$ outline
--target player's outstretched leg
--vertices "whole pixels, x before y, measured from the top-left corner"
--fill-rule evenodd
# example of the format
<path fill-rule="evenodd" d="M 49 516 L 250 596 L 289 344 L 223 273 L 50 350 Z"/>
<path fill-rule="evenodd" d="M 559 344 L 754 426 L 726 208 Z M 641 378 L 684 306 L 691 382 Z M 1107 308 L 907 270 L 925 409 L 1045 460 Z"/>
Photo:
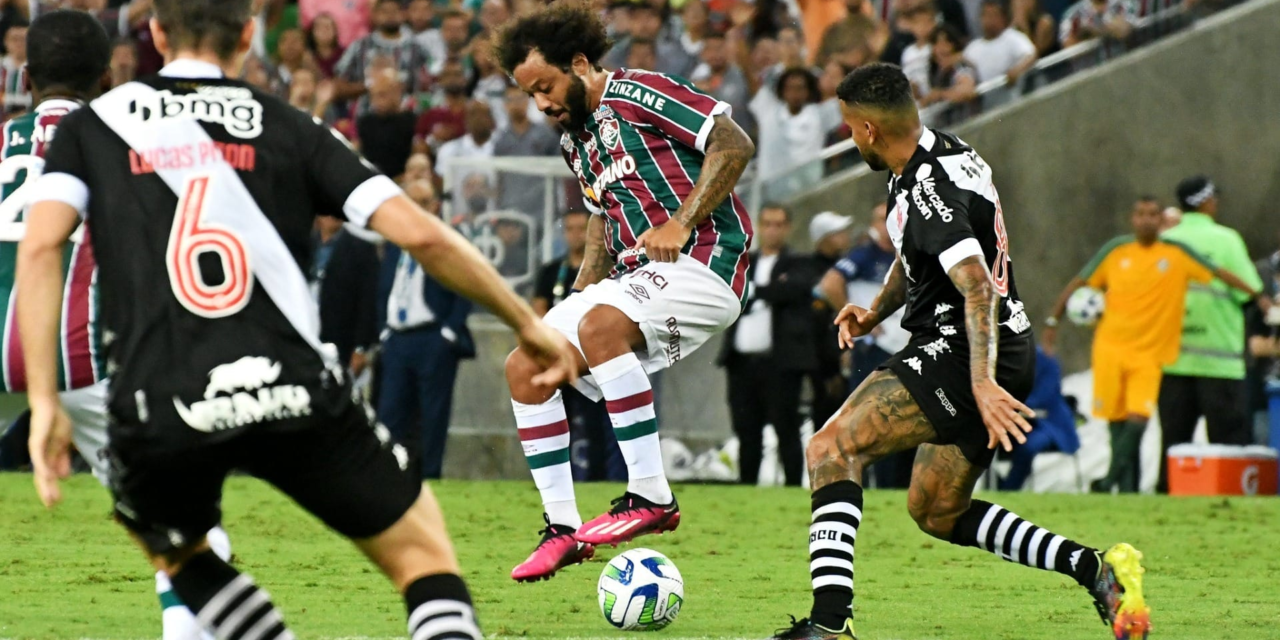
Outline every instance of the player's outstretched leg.
<path fill-rule="evenodd" d="M 665 475 L 657 430 L 658 426 L 650 380 L 635 352 L 645 348 L 646 340 L 638 325 L 618 308 L 599 304 L 584 316 L 579 326 L 579 338 L 593 378 L 603 394 L 618 443 L 628 468 L 628 487 L 624 495 L 614 501 L 610 511 L 582 525 L 574 536 L 581 542 L 597 545 L 603 544 L 618 545 L 645 534 L 672 531 L 678 527 L 680 516 L 679 509 Z"/>
<path fill-rule="evenodd" d="M 908 496 L 909 512 L 923 532 L 957 545 L 983 549 L 1009 561 L 1070 576 L 1089 591 L 1104 622 L 1112 628 L 1117 638 L 1132 639 L 1145 638 L 1149 626 L 1149 611 L 1143 600 L 1141 580 L 1141 553 L 1128 544 L 1117 544 L 1104 553 L 1048 531 L 995 504 L 970 498 L 983 469 L 972 464 L 956 446 L 921 445 L 917 455 Z"/>
<path fill-rule="evenodd" d="M 547 579 L 566 566 L 583 562 L 594 555 L 594 547 L 581 543 L 573 537 L 582 522 L 576 503 L 570 458 L 570 435 L 565 407 L 560 390 L 537 387 L 530 381 L 540 370 L 537 364 L 518 348 L 506 360 L 506 374 L 512 397 L 512 405 L 523 450 L 543 502 L 546 527 L 539 531 L 541 538 L 537 546 L 527 559 L 512 570 L 512 578 L 521 582 Z"/>
<path fill-rule="evenodd" d="M 774 637 L 783 640 L 850 640 L 855 637 L 853 629 L 854 544 L 862 518 L 863 490 L 859 484 L 864 467 L 886 455 L 918 445 L 934 437 L 934 430 L 895 375 L 888 371 L 877 371 L 866 379 L 840 409 L 811 440 L 807 452 L 812 488 L 812 518 L 809 530 L 809 562 L 813 592 L 813 604 L 810 615 L 779 631 Z"/>
<path fill-rule="evenodd" d="M 174 591 L 169 576 L 162 571 L 156 571 L 156 589 L 162 610 L 162 640 L 207 640 L 214 637 L 203 630 L 192 611 L 185 605 Z M 230 541 L 226 532 L 220 527 L 215 527 L 206 534 L 206 538 L 212 551 L 223 561 L 229 562 L 231 555 Z"/>

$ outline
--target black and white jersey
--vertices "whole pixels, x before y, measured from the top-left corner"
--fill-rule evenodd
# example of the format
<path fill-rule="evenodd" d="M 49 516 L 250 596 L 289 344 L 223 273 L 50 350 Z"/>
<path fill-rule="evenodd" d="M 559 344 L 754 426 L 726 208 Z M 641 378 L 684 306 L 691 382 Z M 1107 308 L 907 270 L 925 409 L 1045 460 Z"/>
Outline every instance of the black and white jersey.
<path fill-rule="evenodd" d="M 915 152 L 901 174 L 889 180 L 887 227 L 908 279 L 908 299 L 902 327 L 916 334 L 965 335 L 964 298 L 947 274 L 957 263 L 972 256 L 981 256 L 990 269 L 1001 302 L 999 313 L 1001 339 L 1029 334 L 1031 324 L 1018 297 L 1009 245 L 998 193 L 992 181 L 992 168 L 969 146 L 953 135 L 925 129 Z"/>
<path fill-rule="evenodd" d="M 364 226 L 376 208 L 401 191 L 356 154 L 338 135 L 286 103 L 238 81 L 224 79 L 215 65 L 182 59 L 167 66 L 159 75 L 121 86 L 61 121 L 34 199 L 66 202 L 82 213 L 99 267 L 100 309 L 111 387 L 110 409 L 115 420 L 142 431 L 191 429 L 208 434 L 309 415 L 318 387 L 333 387 L 332 357 L 318 339 L 318 315 L 306 283 L 314 216 L 328 213 Z"/>

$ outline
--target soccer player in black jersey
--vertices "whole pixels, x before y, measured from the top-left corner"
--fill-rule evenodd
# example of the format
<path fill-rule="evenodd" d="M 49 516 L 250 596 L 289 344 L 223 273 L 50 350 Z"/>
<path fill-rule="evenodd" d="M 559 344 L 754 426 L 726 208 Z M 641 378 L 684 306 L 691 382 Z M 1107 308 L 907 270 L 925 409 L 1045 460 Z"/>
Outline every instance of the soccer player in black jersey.
<path fill-rule="evenodd" d="M 971 498 L 976 482 L 991 463 L 996 445 L 1011 450 L 1011 440 L 1024 441 L 1031 412 L 1022 402 L 1034 382 L 1034 350 L 1030 323 L 1018 298 L 1009 243 L 991 168 L 960 138 L 922 126 L 908 80 L 897 66 L 873 63 L 851 72 L 837 88 L 844 118 L 865 161 L 875 171 L 891 171 L 888 188 L 888 231 L 898 255 L 884 286 L 869 310 L 848 304 L 837 317 L 841 346 L 848 347 L 905 304 L 903 327 L 912 332 L 912 341 L 866 380 L 811 440 L 807 454 L 813 491 L 809 549 L 814 600 L 811 614 L 774 637 L 789 640 L 852 639 L 854 541 L 862 518 L 862 469 L 885 455 L 919 445 L 908 496 L 908 510 L 923 532 L 956 545 L 985 549 L 1009 561 L 1068 575 L 1089 591 L 1104 622 L 1121 638 L 1146 638 L 1149 613 L 1142 599 L 1140 553 L 1122 542 L 1104 553 L 1045 530 L 994 504 Z"/>
<path fill-rule="evenodd" d="M 100 313 L 109 376 L 109 472 L 116 514 L 206 630 L 223 639 L 287 639 L 293 637 L 266 592 L 211 551 L 204 533 L 220 519 L 221 486 L 229 471 L 242 470 L 270 482 L 355 544 L 388 576 L 405 598 L 413 640 L 477 639 L 482 636 L 436 502 L 422 485 L 412 457 L 351 396 L 350 383 L 329 346 L 319 343 L 317 315 L 301 265 L 309 263 L 310 232 L 315 214 L 339 215 L 400 245 L 439 281 L 489 308 L 517 332 L 522 347 L 539 361 L 538 382 L 554 386 L 574 376 L 576 358 L 564 337 L 546 327 L 467 241 L 414 204 L 334 133 L 278 99 L 227 77 L 238 71 L 254 35 L 250 0 L 156 0 L 151 32 L 167 63 L 159 75 L 122 85 L 62 119 L 46 157 L 18 257 L 18 311 L 28 375 L 33 463 L 38 494 L 48 507 L 60 500 L 58 478 L 68 471 L 69 424 L 56 392 L 63 248 L 82 218 L 99 265 Z"/>

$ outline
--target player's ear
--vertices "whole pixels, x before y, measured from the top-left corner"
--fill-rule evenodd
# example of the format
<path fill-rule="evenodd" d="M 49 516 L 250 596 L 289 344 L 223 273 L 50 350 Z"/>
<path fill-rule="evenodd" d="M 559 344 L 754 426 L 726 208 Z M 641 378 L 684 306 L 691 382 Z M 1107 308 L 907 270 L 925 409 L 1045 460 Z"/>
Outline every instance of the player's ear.
<path fill-rule="evenodd" d="M 576 53 L 572 59 L 570 67 L 574 75 L 585 77 L 590 72 L 592 65 L 585 55 L 581 53 Z"/>
<path fill-rule="evenodd" d="M 237 55 L 243 55 L 251 49 L 256 28 L 256 22 L 253 20 L 247 20 L 242 30 L 240 37 L 240 41 L 237 48 Z"/>
<path fill-rule="evenodd" d="M 167 34 L 156 17 L 152 17 L 149 22 L 150 29 L 152 34 L 153 42 L 157 52 L 161 54 L 162 58 L 168 58 L 170 50 Z"/>
<path fill-rule="evenodd" d="M 100 87 L 101 93 L 106 93 L 112 88 L 113 80 L 111 68 L 109 67 L 104 70 L 103 74 L 100 79 Z"/>

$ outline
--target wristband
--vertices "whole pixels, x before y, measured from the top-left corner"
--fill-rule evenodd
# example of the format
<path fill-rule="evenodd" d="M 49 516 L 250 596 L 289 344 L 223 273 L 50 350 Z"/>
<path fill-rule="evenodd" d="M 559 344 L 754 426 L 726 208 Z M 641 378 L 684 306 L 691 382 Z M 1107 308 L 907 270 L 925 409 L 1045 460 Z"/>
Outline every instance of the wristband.
<path fill-rule="evenodd" d="M 1050 316 L 1044 320 L 1045 327 L 1054 328 L 1058 326 L 1059 322 L 1059 318 Z"/>

